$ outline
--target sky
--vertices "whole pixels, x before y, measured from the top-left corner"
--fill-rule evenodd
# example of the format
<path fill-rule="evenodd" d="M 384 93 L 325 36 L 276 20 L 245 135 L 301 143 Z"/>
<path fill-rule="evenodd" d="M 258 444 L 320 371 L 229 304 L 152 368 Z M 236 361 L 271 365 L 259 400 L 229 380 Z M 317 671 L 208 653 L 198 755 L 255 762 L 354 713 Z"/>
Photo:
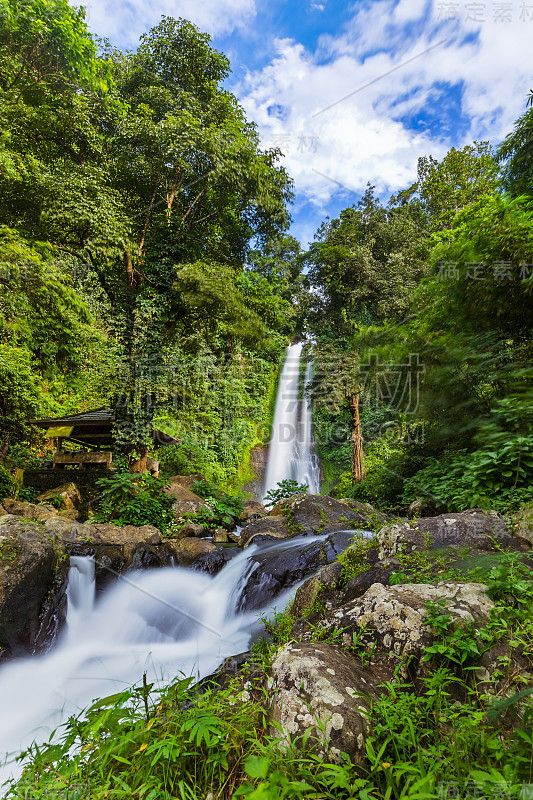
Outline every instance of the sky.
<path fill-rule="evenodd" d="M 342 209 L 357 203 L 370 181 L 382 199 L 414 183 L 419 156 L 431 155 L 440 160 L 451 147 L 461 147 L 477 139 L 500 143 L 523 110 L 533 82 L 533 0 L 498 2 L 423 0 L 379 0 L 348 3 L 334 0 L 140 0 L 89 0 L 86 13 L 90 30 L 121 48 L 135 48 L 141 34 L 158 23 L 162 15 L 187 18 L 213 37 L 213 45 L 229 57 L 233 71 L 226 85 L 238 98 L 250 119 L 257 124 L 264 147 L 278 146 L 284 153 L 282 162 L 293 179 L 295 195 L 291 232 L 305 247 L 326 217 L 335 218 Z"/>

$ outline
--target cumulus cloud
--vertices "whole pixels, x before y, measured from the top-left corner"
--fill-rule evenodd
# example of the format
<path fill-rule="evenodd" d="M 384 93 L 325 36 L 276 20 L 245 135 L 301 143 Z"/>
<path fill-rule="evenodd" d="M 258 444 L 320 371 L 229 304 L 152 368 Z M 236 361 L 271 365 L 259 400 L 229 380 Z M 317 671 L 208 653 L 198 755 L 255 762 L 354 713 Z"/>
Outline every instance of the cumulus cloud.
<path fill-rule="evenodd" d="M 340 35 L 322 37 L 312 52 L 293 39 L 276 40 L 276 54 L 265 68 L 248 74 L 235 89 L 250 118 L 257 121 L 265 146 L 278 146 L 285 154 L 284 163 L 295 180 L 296 191 L 324 211 L 333 194 L 362 193 L 370 180 L 384 193 L 406 187 L 415 179 L 418 156 L 428 153 L 440 159 L 451 146 L 460 146 L 474 139 L 500 140 L 510 129 L 515 118 L 522 112 L 532 70 L 530 48 L 533 20 L 520 19 L 520 5 L 515 1 L 513 18 L 503 21 L 496 16 L 497 3 L 422 3 L 418 0 L 381 0 L 355 7 L 354 15 Z M 485 19 L 468 19 L 469 7 L 485 8 Z M 417 115 L 432 115 L 433 124 L 415 126 Z M 458 109 L 448 107 L 453 88 L 458 98 Z M 434 123 L 442 116 L 442 128 Z"/>
<path fill-rule="evenodd" d="M 185 18 L 213 36 L 228 34 L 250 22 L 255 13 L 255 0 L 178 0 L 117 0 L 113 3 L 108 0 L 87 0 L 87 2 L 76 2 L 72 5 L 84 5 L 86 9 L 86 17 L 90 28 L 96 35 L 108 38 L 120 47 L 134 47 L 138 42 L 140 35 L 158 23 L 162 15 Z"/>

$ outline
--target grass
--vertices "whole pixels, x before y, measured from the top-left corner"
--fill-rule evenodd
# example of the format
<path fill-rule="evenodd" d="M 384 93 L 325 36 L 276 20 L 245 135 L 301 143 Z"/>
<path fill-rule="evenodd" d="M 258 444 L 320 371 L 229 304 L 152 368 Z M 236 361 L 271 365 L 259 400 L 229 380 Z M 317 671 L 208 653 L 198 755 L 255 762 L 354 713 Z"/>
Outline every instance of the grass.
<path fill-rule="evenodd" d="M 471 625 L 453 631 L 444 605 L 429 604 L 427 623 L 434 632 L 433 645 L 427 649 L 415 683 L 406 682 L 401 660 L 392 679 L 383 683 L 370 711 L 373 732 L 366 742 L 366 764 L 357 768 L 346 759 L 341 764 L 329 764 L 313 752 L 309 739 L 281 751 L 268 724 L 268 687 L 266 676 L 278 648 L 291 641 L 294 619 L 286 613 L 277 614 L 266 626 L 271 640 L 263 639 L 254 646 L 254 662 L 223 688 L 199 692 L 185 676 L 159 692 L 145 682 L 127 691 L 98 701 L 79 717 L 70 719 L 53 743 L 27 751 L 25 773 L 7 794 L 11 798 L 133 798 L 137 800 L 224 800 L 235 797 L 263 800 L 304 797 L 373 800 L 436 800 L 440 798 L 526 798 L 523 787 L 533 783 L 533 702 L 529 666 L 533 672 L 533 577 L 521 554 L 504 554 L 482 577 L 495 606 L 487 623 L 478 629 Z M 429 583 L 447 576 L 442 562 L 435 563 L 423 555 L 403 561 L 401 570 L 416 569 L 418 579 Z M 374 656 L 359 636 L 347 643 L 339 630 L 325 639 L 361 661 L 371 671 Z M 364 566 L 364 554 L 372 542 L 358 542 L 340 557 L 344 582 Z M 476 669 L 484 653 L 499 652 L 490 680 Z M 460 579 L 477 581 L 481 575 L 474 569 Z M 313 638 L 321 639 L 319 625 Z"/>

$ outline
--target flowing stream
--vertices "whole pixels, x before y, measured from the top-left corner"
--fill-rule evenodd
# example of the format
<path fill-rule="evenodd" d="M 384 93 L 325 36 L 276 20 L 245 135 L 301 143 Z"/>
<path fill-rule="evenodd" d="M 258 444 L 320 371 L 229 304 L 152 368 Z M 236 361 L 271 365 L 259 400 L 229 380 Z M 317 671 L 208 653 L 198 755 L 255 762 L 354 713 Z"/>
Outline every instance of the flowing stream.
<path fill-rule="evenodd" d="M 258 612 L 238 613 L 237 609 L 247 578 L 257 566 L 252 557 L 259 547 L 252 546 L 237 555 L 214 577 L 185 568 L 166 568 L 125 573 L 95 601 L 94 560 L 92 556 L 72 557 L 69 577 L 67 624 L 58 642 L 44 655 L 10 661 L 0 668 L 1 723 L 0 728 L 0 763 L 8 762 L 0 773 L 0 782 L 21 771 L 12 762 L 14 756 L 34 740 L 44 741 L 54 729 L 70 715 L 78 713 L 94 699 L 120 691 L 139 681 L 145 671 L 149 682 L 164 684 L 180 673 L 200 678 L 212 673 L 225 658 L 247 650 L 253 633 L 259 631 Z M 276 608 L 282 609 L 291 594 L 290 589 L 275 599 Z M 280 543 L 280 547 L 302 547 L 302 543 L 292 540 Z M 272 599 L 265 608 L 265 612 L 274 604 Z"/>

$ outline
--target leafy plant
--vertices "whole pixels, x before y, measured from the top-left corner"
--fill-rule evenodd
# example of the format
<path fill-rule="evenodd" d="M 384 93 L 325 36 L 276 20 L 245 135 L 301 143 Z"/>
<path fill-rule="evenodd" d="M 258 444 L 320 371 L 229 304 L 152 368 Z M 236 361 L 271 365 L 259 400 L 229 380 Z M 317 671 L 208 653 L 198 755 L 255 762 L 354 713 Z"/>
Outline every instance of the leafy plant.
<path fill-rule="evenodd" d="M 278 482 L 276 489 L 272 489 L 267 492 L 266 498 L 264 503 L 266 507 L 271 507 L 283 499 L 289 498 L 297 494 L 305 494 L 309 488 L 307 484 L 303 484 L 299 485 L 297 481 L 287 479 Z"/>
<path fill-rule="evenodd" d="M 137 474 L 126 472 L 118 472 L 108 478 L 101 478 L 96 483 L 102 490 L 98 503 L 98 509 L 94 517 L 94 521 L 105 522 L 112 522 L 118 525 L 153 525 L 163 532 L 173 522 L 174 516 L 172 512 L 172 499 L 166 496 L 163 491 L 166 485 L 166 481 L 154 477 L 148 472 Z"/>

